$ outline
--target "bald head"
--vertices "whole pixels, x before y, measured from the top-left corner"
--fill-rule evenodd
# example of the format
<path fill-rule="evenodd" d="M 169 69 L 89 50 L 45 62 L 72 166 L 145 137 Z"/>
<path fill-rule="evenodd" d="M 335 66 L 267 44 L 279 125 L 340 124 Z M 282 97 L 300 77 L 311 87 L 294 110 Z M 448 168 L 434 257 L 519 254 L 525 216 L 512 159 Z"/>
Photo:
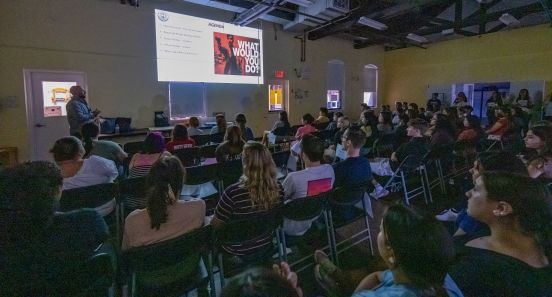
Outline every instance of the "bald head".
<path fill-rule="evenodd" d="M 70 87 L 70 93 L 71 93 L 73 97 L 81 98 L 85 98 L 86 96 L 86 92 L 81 86 L 77 85 Z"/>

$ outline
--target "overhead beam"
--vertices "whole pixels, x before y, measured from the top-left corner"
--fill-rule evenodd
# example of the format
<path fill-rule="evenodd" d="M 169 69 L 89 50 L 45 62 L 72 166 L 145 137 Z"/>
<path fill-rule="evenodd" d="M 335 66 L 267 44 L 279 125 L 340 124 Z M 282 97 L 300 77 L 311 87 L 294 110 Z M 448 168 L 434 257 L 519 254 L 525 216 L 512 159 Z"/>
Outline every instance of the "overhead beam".
<path fill-rule="evenodd" d="M 310 40 L 315 40 L 332 35 L 340 33 L 342 33 L 350 31 L 352 27 L 358 20 L 354 19 L 353 20 L 349 20 L 341 23 L 337 23 L 324 29 L 325 30 L 317 30 L 308 32 L 307 37 Z"/>

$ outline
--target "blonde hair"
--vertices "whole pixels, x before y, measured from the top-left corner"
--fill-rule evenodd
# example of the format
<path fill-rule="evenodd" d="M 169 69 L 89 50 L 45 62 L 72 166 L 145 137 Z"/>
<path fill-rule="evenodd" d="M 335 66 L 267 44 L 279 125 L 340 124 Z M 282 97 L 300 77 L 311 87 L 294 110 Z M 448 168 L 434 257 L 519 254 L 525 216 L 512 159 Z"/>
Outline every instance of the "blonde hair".
<path fill-rule="evenodd" d="M 270 153 L 266 147 L 259 142 L 250 141 L 246 143 L 243 149 L 243 155 L 242 159 L 243 165 L 243 174 L 240 180 L 248 191 L 253 204 L 261 209 L 265 210 L 270 209 L 273 205 L 278 203 L 281 197 L 280 188 L 277 182 L 277 172 L 275 164 Z"/>

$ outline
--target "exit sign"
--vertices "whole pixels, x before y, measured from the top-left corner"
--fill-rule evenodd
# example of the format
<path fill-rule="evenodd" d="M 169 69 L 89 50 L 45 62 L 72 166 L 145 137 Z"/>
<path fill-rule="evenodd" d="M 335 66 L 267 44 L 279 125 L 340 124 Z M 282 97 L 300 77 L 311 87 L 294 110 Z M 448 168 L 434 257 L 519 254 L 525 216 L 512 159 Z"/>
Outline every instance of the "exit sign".
<path fill-rule="evenodd" d="M 285 74 L 283 70 L 275 70 L 275 77 L 278 78 L 284 78 Z"/>

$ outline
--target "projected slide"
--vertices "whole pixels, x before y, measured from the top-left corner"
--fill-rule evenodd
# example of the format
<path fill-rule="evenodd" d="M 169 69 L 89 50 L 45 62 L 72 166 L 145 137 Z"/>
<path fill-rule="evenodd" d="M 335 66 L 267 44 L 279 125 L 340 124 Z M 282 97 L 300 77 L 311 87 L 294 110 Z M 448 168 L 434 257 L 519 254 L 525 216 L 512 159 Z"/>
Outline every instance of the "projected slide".
<path fill-rule="evenodd" d="M 242 83 L 247 84 L 263 84 L 263 70 L 262 31 L 257 29 L 237 26 L 227 23 L 194 17 L 155 9 L 158 81 L 188 82 Z"/>

